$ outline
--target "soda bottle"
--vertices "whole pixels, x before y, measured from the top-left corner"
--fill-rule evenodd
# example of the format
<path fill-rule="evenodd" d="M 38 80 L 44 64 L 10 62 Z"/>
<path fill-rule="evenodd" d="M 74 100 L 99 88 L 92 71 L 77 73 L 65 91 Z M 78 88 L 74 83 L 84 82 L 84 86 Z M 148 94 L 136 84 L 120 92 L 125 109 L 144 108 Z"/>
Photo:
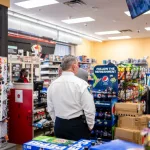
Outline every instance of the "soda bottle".
<path fill-rule="evenodd" d="M 102 109 L 101 109 L 99 113 L 99 117 L 100 119 L 104 119 L 104 113 Z"/>
<path fill-rule="evenodd" d="M 97 138 L 96 146 L 97 145 L 103 144 L 102 139 L 103 138 Z"/>
<path fill-rule="evenodd" d="M 91 146 L 95 146 L 95 142 L 93 142 L 92 141 Z"/>
<path fill-rule="evenodd" d="M 111 120 L 111 112 L 107 109 L 105 113 L 105 119 L 107 120 Z"/>
<path fill-rule="evenodd" d="M 107 138 L 108 135 L 107 128 L 105 128 L 103 133 L 103 137 L 106 138 Z"/>

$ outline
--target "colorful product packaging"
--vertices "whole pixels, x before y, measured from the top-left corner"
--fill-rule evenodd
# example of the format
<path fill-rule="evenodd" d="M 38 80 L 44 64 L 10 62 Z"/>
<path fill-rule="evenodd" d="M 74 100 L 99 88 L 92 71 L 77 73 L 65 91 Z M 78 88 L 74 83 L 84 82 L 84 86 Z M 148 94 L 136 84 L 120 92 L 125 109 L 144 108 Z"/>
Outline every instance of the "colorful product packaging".
<path fill-rule="evenodd" d="M 96 142 L 93 140 L 81 140 L 77 142 L 76 142 L 66 150 L 84 150 L 84 148 L 88 148 L 88 150 L 91 146 L 92 142 Z"/>
<path fill-rule="evenodd" d="M 47 142 L 35 141 L 31 141 L 26 143 L 23 145 L 23 150 L 68 150 L 66 149 L 69 147 L 60 145 L 48 143 Z"/>
<path fill-rule="evenodd" d="M 53 144 L 58 144 L 64 146 L 68 146 L 73 144 L 74 142 L 75 144 L 75 141 L 62 139 L 53 137 L 44 136 L 40 136 L 35 138 L 32 140 L 45 142 Z"/>

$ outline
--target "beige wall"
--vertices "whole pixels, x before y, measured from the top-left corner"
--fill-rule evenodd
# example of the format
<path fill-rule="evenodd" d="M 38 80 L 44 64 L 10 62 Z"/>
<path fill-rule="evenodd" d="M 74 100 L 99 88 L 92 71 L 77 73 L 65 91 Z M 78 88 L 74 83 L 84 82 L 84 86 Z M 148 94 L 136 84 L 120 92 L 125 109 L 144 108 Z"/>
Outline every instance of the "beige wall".
<path fill-rule="evenodd" d="M 10 7 L 10 0 L 0 0 L 0 4 L 7 7 Z"/>
<path fill-rule="evenodd" d="M 135 59 L 141 58 L 145 56 L 150 56 L 150 38 L 144 38 L 142 39 L 136 39 L 124 40 L 112 41 L 108 41 L 100 43 L 96 42 L 90 42 L 86 40 L 84 40 L 82 45 L 78 46 L 77 47 L 77 51 L 76 55 L 86 55 L 89 57 L 91 57 L 97 59 L 98 63 L 101 64 L 103 60 L 109 60 L 107 59 L 116 60 L 124 60 L 130 58 L 137 58 Z M 150 64 L 150 57 L 148 60 L 149 66 Z"/>
<path fill-rule="evenodd" d="M 83 39 L 83 43 L 80 45 L 76 46 L 76 56 L 86 55 L 86 56 L 90 58 L 92 54 L 93 46 L 93 42 L 89 41 L 85 39 Z"/>

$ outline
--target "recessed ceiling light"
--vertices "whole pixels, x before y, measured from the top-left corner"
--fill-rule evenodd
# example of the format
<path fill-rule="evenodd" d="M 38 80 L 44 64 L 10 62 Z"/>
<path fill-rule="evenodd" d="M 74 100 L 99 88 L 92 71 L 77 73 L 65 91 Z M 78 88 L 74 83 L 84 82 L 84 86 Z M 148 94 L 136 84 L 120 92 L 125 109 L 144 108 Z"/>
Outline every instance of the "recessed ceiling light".
<path fill-rule="evenodd" d="M 128 16 L 131 16 L 130 12 L 128 11 L 123 12 Z M 150 11 L 146 11 L 148 12 L 144 13 L 144 15 L 149 14 L 150 14 Z"/>
<path fill-rule="evenodd" d="M 26 1 L 15 3 L 16 5 L 27 9 L 39 7 L 44 6 L 55 4 L 60 3 L 58 1 L 54 0 L 28 0 Z"/>
<path fill-rule="evenodd" d="M 65 20 L 62 20 L 62 22 L 69 24 L 74 24 L 78 23 L 89 22 L 94 21 L 96 20 L 90 17 L 84 17 L 82 18 L 78 18 Z"/>
<path fill-rule="evenodd" d="M 146 27 L 145 30 L 150 31 L 150 27 Z"/>
<path fill-rule="evenodd" d="M 101 35 L 105 35 L 114 34 L 118 34 L 122 32 L 115 30 L 113 31 L 109 31 L 97 32 L 94 34 Z"/>
<path fill-rule="evenodd" d="M 130 39 L 132 37 L 128 36 L 120 36 L 116 37 L 110 37 L 107 39 L 113 40 L 126 39 Z"/>

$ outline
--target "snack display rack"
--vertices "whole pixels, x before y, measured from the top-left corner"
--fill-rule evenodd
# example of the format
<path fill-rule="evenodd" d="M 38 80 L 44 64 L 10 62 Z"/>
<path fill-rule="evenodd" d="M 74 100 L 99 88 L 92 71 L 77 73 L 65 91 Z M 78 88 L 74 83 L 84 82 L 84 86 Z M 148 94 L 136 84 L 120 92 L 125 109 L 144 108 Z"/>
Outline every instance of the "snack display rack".
<path fill-rule="evenodd" d="M 149 98 L 149 90 L 146 85 L 145 82 L 146 71 L 145 67 L 139 66 L 133 64 L 129 64 L 125 63 L 127 64 L 122 64 L 118 65 L 118 71 L 119 89 L 119 101 L 122 102 L 128 102 L 139 103 L 143 103 L 145 105 L 145 109 L 144 112 L 147 113 L 148 113 L 148 109 L 147 106 Z"/>

